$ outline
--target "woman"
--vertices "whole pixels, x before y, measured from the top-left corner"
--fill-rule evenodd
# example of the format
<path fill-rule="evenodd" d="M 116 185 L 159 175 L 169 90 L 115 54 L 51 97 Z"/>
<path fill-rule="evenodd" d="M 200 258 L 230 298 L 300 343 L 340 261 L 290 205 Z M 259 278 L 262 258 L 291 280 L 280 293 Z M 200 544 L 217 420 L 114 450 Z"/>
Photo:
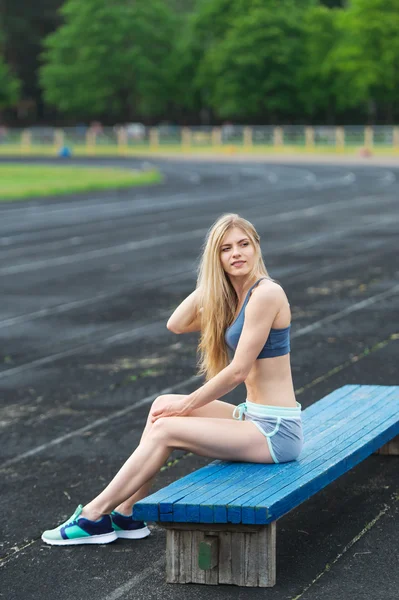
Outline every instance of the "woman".
<path fill-rule="evenodd" d="M 201 330 L 199 374 L 205 375 L 205 384 L 189 395 L 171 394 L 159 396 L 153 403 L 139 445 L 110 483 L 100 494 L 85 506 L 80 505 L 70 519 L 55 529 L 43 533 L 42 540 L 51 544 L 107 543 L 119 538 L 145 538 L 150 532 L 145 522 L 133 520 L 132 509 L 135 502 L 149 495 L 152 480 L 167 460 L 173 449 L 182 449 L 215 459 L 264 463 L 288 462 L 298 458 L 303 444 L 301 405 L 296 401 L 290 366 L 290 306 L 282 287 L 269 276 L 262 258 L 259 236 L 252 224 L 237 214 L 224 214 L 216 221 L 207 234 L 200 263 L 197 287 L 176 309 L 167 323 L 168 329 L 177 334 Z M 216 399 L 235 389 L 241 382 L 246 384 L 247 400 L 238 406 Z"/>

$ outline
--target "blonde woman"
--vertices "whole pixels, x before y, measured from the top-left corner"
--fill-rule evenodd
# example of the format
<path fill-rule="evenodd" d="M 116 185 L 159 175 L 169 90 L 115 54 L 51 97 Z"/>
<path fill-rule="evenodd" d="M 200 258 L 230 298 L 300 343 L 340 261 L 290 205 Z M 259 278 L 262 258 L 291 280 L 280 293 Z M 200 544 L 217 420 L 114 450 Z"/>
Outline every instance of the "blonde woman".
<path fill-rule="evenodd" d="M 157 397 L 151 407 L 139 445 L 106 488 L 86 506 L 80 505 L 66 522 L 54 529 L 43 533 L 42 538 L 46 543 L 58 545 L 111 542 L 119 537 L 132 539 L 146 537 L 150 532 L 145 522 L 132 519 L 132 508 L 135 502 L 149 495 L 152 481 L 174 449 L 181 449 L 214 459 L 260 463 L 276 463 L 293 461 L 299 456 L 303 443 L 301 408 L 295 397 L 290 364 L 290 306 L 283 288 L 269 276 L 263 261 L 259 235 L 250 222 L 236 214 L 223 214 L 213 225 L 207 234 L 200 262 L 196 289 L 176 309 L 167 323 L 167 328 L 177 334 L 200 331 L 198 374 L 205 376 L 205 384 L 190 394 L 170 394 Z M 246 386 L 246 401 L 237 406 L 219 399 L 242 383 Z"/>

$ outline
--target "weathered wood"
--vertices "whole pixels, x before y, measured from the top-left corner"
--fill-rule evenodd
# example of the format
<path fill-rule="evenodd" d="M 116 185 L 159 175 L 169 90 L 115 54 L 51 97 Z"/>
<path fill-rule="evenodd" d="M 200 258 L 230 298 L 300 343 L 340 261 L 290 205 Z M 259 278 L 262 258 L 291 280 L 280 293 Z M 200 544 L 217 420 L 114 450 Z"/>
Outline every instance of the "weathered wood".
<path fill-rule="evenodd" d="M 192 581 L 196 583 L 202 584 L 206 584 L 206 572 L 199 568 L 198 561 L 198 554 L 197 550 L 199 546 L 203 539 L 204 534 L 202 531 L 194 530 L 192 533 L 192 549 L 191 553 L 192 565 Z"/>
<path fill-rule="evenodd" d="M 192 531 L 187 531 L 185 532 L 180 532 L 180 560 L 181 582 L 185 583 L 191 581 L 191 575 L 192 563 L 191 559 L 192 543 Z"/>
<path fill-rule="evenodd" d="M 270 587 L 275 585 L 276 581 L 276 522 L 272 522 L 269 527 L 265 527 L 264 534 L 259 539 L 259 581 L 258 583 L 259 587 Z"/>
<path fill-rule="evenodd" d="M 219 535 L 219 547 L 220 551 L 219 562 L 219 583 L 227 583 L 232 581 L 232 531 L 221 531 Z"/>
<path fill-rule="evenodd" d="M 246 587 L 272 587 L 276 581 L 276 522 L 258 527 L 229 524 L 163 523 L 158 521 L 158 525 L 165 528 L 167 541 L 166 579 L 167 583 L 200 583 L 209 585 L 228 584 Z M 204 544 L 209 545 L 209 568 L 201 568 L 200 551 Z"/>
<path fill-rule="evenodd" d="M 384 445 L 375 452 L 375 454 L 386 455 L 395 455 L 395 456 L 399 455 L 399 436 L 396 436 L 396 437 Z"/>
<path fill-rule="evenodd" d="M 180 531 L 176 530 L 169 530 L 166 539 L 166 581 L 169 583 L 179 583 L 179 556 L 178 552 L 179 548 L 179 541 Z"/>
<path fill-rule="evenodd" d="M 240 586 L 244 586 L 245 584 L 243 563 L 245 559 L 244 556 L 244 539 L 245 533 L 237 532 L 232 531 L 231 540 L 231 546 L 232 568 L 232 578 L 231 582 L 224 582 L 227 583 L 231 583 Z"/>
<path fill-rule="evenodd" d="M 165 529 L 193 531 L 193 530 L 207 532 L 212 531 L 211 536 L 215 532 L 229 531 L 242 532 L 252 532 L 256 533 L 264 529 L 264 525 L 257 525 L 253 524 L 249 525 L 245 524 L 208 523 L 190 523 L 168 522 L 157 522 L 157 525 Z"/>

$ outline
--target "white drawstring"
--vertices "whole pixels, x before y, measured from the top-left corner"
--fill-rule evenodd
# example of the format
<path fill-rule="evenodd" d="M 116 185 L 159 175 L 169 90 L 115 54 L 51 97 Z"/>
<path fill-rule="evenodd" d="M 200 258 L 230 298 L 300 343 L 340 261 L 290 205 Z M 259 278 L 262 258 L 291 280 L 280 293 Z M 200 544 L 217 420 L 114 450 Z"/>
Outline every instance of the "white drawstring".
<path fill-rule="evenodd" d="M 243 415 L 247 410 L 246 406 L 246 402 L 244 402 L 235 407 L 234 411 L 233 412 L 233 418 L 238 420 L 242 420 L 243 419 Z M 236 411 L 238 411 L 238 416 L 236 416 Z"/>

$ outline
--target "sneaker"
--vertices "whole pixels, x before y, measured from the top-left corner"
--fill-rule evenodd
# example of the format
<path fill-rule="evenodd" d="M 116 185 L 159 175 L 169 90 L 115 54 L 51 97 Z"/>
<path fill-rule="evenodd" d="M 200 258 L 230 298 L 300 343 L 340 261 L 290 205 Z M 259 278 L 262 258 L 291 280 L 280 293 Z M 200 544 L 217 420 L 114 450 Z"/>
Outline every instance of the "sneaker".
<path fill-rule="evenodd" d="M 117 539 L 117 535 L 113 528 L 112 522 L 109 515 L 105 515 L 100 519 L 96 521 L 92 521 L 80 516 L 84 506 L 79 505 L 72 516 L 66 521 L 55 529 L 47 530 L 42 534 L 41 539 L 48 544 L 55 545 L 97 544 L 103 544 L 111 542 Z"/>
<path fill-rule="evenodd" d="M 118 538 L 129 539 L 140 539 L 148 536 L 151 532 L 147 526 L 147 522 L 134 520 L 132 516 L 125 516 L 116 511 L 112 511 L 111 516 L 112 524 L 115 532 Z"/>

